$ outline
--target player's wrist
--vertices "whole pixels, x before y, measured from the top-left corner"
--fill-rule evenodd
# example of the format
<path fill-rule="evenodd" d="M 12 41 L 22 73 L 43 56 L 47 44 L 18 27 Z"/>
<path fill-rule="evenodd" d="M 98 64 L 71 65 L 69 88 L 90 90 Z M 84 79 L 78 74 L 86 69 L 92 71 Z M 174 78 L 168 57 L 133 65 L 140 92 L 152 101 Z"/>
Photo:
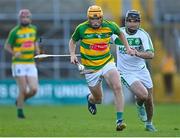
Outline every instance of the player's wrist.
<path fill-rule="evenodd" d="M 70 57 L 75 57 L 76 55 L 74 52 L 69 54 L 72 56 Z"/>

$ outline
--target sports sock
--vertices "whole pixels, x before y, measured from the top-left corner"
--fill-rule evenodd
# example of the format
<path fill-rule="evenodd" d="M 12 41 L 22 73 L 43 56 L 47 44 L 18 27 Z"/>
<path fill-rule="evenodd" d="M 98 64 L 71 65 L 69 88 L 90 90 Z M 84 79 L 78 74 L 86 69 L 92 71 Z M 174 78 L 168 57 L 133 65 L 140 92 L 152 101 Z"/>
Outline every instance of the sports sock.
<path fill-rule="evenodd" d="M 23 109 L 19 108 L 20 109 L 17 109 L 18 116 L 24 116 Z"/>
<path fill-rule="evenodd" d="M 117 112 L 117 123 L 122 122 L 123 118 L 122 120 L 123 112 Z"/>
<path fill-rule="evenodd" d="M 146 123 L 145 121 L 145 125 L 152 125 L 152 122 L 151 121 L 147 121 Z"/>
<path fill-rule="evenodd" d="M 143 106 L 144 103 L 142 102 L 136 102 L 136 105 L 140 107 Z"/>

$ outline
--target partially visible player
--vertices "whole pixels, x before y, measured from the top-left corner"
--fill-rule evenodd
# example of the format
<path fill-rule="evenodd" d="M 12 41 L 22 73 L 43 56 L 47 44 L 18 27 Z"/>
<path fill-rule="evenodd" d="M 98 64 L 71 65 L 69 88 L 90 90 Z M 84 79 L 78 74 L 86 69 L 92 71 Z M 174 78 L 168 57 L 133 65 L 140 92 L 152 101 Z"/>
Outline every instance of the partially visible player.
<path fill-rule="evenodd" d="M 78 60 L 75 54 L 76 46 L 76 42 L 80 40 L 80 45 L 81 61 L 85 68 L 94 70 L 94 73 L 89 74 L 85 74 L 86 80 L 91 93 L 87 97 L 88 105 L 88 109 L 91 114 L 95 115 L 97 111 L 96 104 L 101 104 L 103 95 L 102 84 L 103 77 L 114 93 L 116 110 L 117 110 L 117 119 L 116 124 L 117 122 L 116 131 L 121 131 L 127 126 L 123 122 L 123 117 L 124 99 L 120 83 L 120 76 L 115 65 L 113 56 L 110 51 L 110 44 L 109 46 L 111 36 L 114 34 L 118 35 L 126 47 L 128 55 L 129 54 L 135 55 L 135 51 L 130 48 L 127 41 L 122 32 L 120 32 L 118 25 L 113 22 L 103 19 L 103 12 L 101 7 L 94 5 L 89 7 L 87 14 L 88 20 L 78 25 L 73 34 L 69 42 L 69 49 L 71 57 L 71 63 L 76 64 Z"/>
<path fill-rule="evenodd" d="M 126 49 L 122 42 L 121 42 L 117 36 L 113 36 L 113 40 L 117 46 L 117 67 L 121 75 L 122 80 L 123 84 L 124 82 L 136 96 L 138 111 L 140 119 L 145 122 L 145 127 L 147 131 L 155 132 L 156 130 L 152 123 L 153 111 L 153 99 L 152 95 L 153 91 L 153 85 L 149 71 L 146 66 L 145 59 L 152 59 L 154 56 L 154 50 L 152 42 L 150 37 L 148 33 L 141 28 L 140 27 L 140 23 L 141 19 L 140 14 L 137 10 L 131 10 L 127 12 L 125 20 L 125 27 L 120 27 L 121 30 L 125 35 L 131 48 L 135 50 L 136 52 L 135 56 L 131 56 L 126 53 Z"/>
<path fill-rule="evenodd" d="M 19 91 L 19 93 L 16 101 L 17 111 L 17 116 L 22 119 L 26 117 L 25 116 L 23 110 L 24 101 L 30 98 L 36 94 L 38 87 L 38 77 L 37 70 L 34 59 L 34 53 L 39 54 L 40 51 L 38 46 L 37 39 L 37 30 L 35 26 L 31 24 L 31 13 L 29 9 L 22 9 L 21 11 L 20 9 L 18 16 L 19 20 L 19 24 L 13 28 L 10 32 L 8 37 L 6 41 L 5 48 L 12 56 L 12 74 L 16 81 Z"/>

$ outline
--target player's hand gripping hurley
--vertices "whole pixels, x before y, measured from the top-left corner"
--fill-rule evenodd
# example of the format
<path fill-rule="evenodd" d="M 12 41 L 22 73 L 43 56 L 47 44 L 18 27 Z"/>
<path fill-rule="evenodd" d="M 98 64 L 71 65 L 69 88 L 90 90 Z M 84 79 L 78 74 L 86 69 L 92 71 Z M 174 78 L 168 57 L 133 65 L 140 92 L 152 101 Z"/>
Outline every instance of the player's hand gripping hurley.
<path fill-rule="evenodd" d="M 85 69 L 84 65 L 82 65 L 79 61 L 75 64 L 78 66 L 78 69 L 81 75 L 85 74 L 89 74 L 94 72 L 94 70 L 90 69 Z"/>

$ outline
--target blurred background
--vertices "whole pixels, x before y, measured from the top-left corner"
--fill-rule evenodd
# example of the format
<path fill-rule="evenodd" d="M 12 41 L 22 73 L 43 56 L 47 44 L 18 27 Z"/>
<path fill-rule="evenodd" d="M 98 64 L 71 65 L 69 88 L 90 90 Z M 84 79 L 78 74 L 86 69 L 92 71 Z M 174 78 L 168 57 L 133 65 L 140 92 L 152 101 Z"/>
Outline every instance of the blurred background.
<path fill-rule="evenodd" d="M 18 23 L 17 16 L 20 9 L 27 8 L 32 12 L 33 25 L 34 23 L 38 28 L 40 40 L 38 41 L 43 52 L 47 54 L 68 54 L 68 43 L 72 33 L 78 24 L 86 20 L 86 12 L 89 6 L 96 4 L 102 7 L 104 14 L 104 18 L 114 21 L 121 26 L 124 24 L 123 20 L 126 12 L 131 9 L 135 9 L 140 11 L 142 18 L 141 27 L 145 29 L 151 36 L 155 50 L 155 58 L 147 62 L 148 66 L 151 72 L 154 84 L 154 99 L 156 103 L 162 103 L 166 102 L 171 103 L 180 103 L 180 74 L 179 76 L 180 68 L 180 0 L 38 0 L 34 1 L 30 0 L 0 0 L 0 78 L 0 104 L 9 104 L 14 103 L 18 91 L 14 80 L 11 74 L 11 56 L 3 49 L 5 41 L 8 36 L 9 31 Z M 70 64 L 70 60 L 67 56 L 63 58 L 48 58 L 36 61 L 39 74 L 39 89 L 38 93 L 35 97 L 28 101 L 31 104 L 85 104 L 86 100 L 85 96 L 89 93 L 84 77 L 80 75 L 75 65 Z M 113 102 L 113 95 L 108 87 L 104 86 L 104 103 L 108 104 Z M 133 95 L 124 87 L 124 91 L 126 102 L 131 103 L 133 102 Z M 115 47 L 112 45 L 112 50 L 115 57 Z"/>

